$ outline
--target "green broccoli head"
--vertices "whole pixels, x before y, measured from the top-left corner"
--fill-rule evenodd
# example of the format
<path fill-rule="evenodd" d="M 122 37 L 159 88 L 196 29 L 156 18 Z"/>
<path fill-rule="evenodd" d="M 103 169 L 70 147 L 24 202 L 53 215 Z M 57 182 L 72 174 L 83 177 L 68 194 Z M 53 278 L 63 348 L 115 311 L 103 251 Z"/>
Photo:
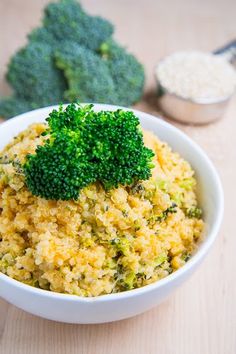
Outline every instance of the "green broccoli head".
<path fill-rule="evenodd" d="M 151 174 L 153 152 L 144 146 L 142 133 L 139 127 L 139 119 L 131 112 L 121 110 L 94 112 L 91 105 L 82 107 L 71 103 L 65 110 L 61 107 L 58 111 L 54 110 L 47 119 L 49 127 L 45 134 L 45 141 L 44 145 L 37 147 L 35 154 L 28 155 L 23 167 L 27 185 L 32 194 L 48 199 L 62 200 L 77 199 L 82 188 L 96 181 L 104 185 L 105 189 L 116 188 L 121 184 L 128 185 L 138 180 L 148 179 Z"/>
<path fill-rule="evenodd" d="M 138 180 L 145 180 L 149 178 L 151 174 L 150 171 L 152 165 L 151 161 L 154 154 L 151 150 L 145 147 L 143 141 L 143 136 L 138 118 L 130 111 L 124 111 L 120 109 L 114 112 L 110 111 L 102 111 L 92 116 L 91 123 L 87 125 L 88 135 L 93 135 L 94 139 L 93 157 L 97 163 L 97 169 L 98 178 L 102 183 L 106 189 L 117 187 L 121 184 L 124 185 L 130 185 Z"/>
<path fill-rule="evenodd" d="M 63 48 L 57 51 L 55 56 L 57 67 L 63 71 L 68 83 L 69 88 L 65 93 L 65 97 L 69 102 L 79 100 L 81 102 L 87 102 L 108 103 L 118 103 L 118 98 L 116 94 L 116 89 L 107 64 L 98 55 L 84 47 L 83 47 L 72 42 L 68 42 L 64 44 Z"/>
<path fill-rule="evenodd" d="M 41 43 L 31 43 L 16 53 L 11 60 L 8 68 L 7 79 L 12 86 L 17 96 L 29 102 L 36 107 L 42 106 L 46 106 L 51 104 L 55 104 L 59 102 L 63 102 L 63 96 L 67 86 L 63 74 L 54 64 L 53 52 L 51 46 Z"/>
<path fill-rule="evenodd" d="M 26 178 L 26 183 L 28 187 L 34 195 L 42 197 L 46 199 L 65 200 L 74 199 L 78 199 L 79 190 L 89 184 L 96 181 L 96 176 L 94 172 L 93 166 L 88 164 L 88 158 L 85 153 L 86 149 L 82 140 L 81 142 L 80 132 L 71 131 L 70 129 L 64 128 L 62 131 L 52 134 L 51 138 L 47 140 L 43 146 L 38 146 L 35 155 L 28 155 L 24 170 Z"/>
<path fill-rule="evenodd" d="M 25 112 L 35 108 L 31 103 L 23 99 L 17 97 L 11 96 L 13 97 L 8 97 L 0 99 L 0 117 L 9 118 L 11 118 L 17 115 Z"/>
<path fill-rule="evenodd" d="M 42 26 L 32 31 L 28 36 L 29 41 L 26 47 L 17 52 L 10 61 L 6 77 L 14 92 L 14 98 L 9 98 L 7 105 L 11 102 L 16 106 L 2 111 L 5 118 L 12 115 L 11 111 L 15 114 L 22 113 L 22 109 L 35 108 L 56 104 L 67 101 L 71 102 L 75 101 L 107 103 L 128 106 L 139 100 L 143 91 L 144 81 L 144 74 L 142 65 L 130 54 L 112 40 L 113 27 L 109 22 L 101 18 L 88 15 L 76 0 L 62 0 L 50 4 L 46 7 Z"/>
<path fill-rule="evenodd" d="M 111 23 L 102 18 L 88 15 L 83 10 L 78 2 L 74 0 L 67 0 L 49 4 L 45 9 L 45 14 L 43 22 L 45 27 L 54 37 L 58 41 L 64 41 L 64 40 L 76 42 L 92 50 L 97 50 L 103 42 L 107 41 L 111 36 L 113 32 L 113 27 Z"/>
<path fill-rule="evenodd" d="M 145 76 L 143 67 L 132 54 L 127 53 L 125 49 L 121 47 L 113 41 L 109 41 L 108 43 L 104 43 L 100 48 L 99 53 L 107 63 L 110 73 L 115 85 L 119 104 L 124 106 L 128 106 L 136 102 L 141 98 L 143 90 L 145 80 Z"/>
<path fill-rule="evenodd" d="M 52 49 L 56 48 L 61 45 L 60 44 L 60 43 L 48 29 L 43 27 L 41 27 L 34 29 L 31 33 L 27 34 L 29 35 L 27 36 L 30 43 L 40 43 L 49 45 Z"/>

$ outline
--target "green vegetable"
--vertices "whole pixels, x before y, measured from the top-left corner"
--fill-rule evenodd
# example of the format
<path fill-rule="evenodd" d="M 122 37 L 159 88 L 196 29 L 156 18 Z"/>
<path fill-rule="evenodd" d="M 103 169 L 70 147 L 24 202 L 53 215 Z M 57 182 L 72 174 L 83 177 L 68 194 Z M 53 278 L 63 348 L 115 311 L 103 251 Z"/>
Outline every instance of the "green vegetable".
<path fill-rule="evenodd" d="M 44 43 L 48 45 L 53 49 L 54 47 L 56 48 L 58 47 L 60 42 L 56 39 L 52 33 L 48 31 L 48 29 L 44 27 L 41 27 L 33 29 L 31 33 L 29 33 L 27 37 L 29 41 L 29 43 Z"/>
<path fill-rule="evenodd" d="M 136 274 L 132 271 L 131 271 L 124 275 L 124 276 L 123 280 L 125 289 L 129 290 L 134 288 L 134 283 L 136 280 Z"/>
<path fill-rule="evenodd" d="M 184 189 L 188 191 L 192 189 L 195 186 L 196 182 L 194 179 L 195 178 L 189 177 L 191 178 L 187 178 L 180 182 L 182 183 L 178 184 Z"/>
<path fill-rule="evenodd" d="M 47 119 L 50 128 L 44 133 L 46 140 L 44 145 L 37 147 L 35 154 L 28 155 L 23 167 L 27 186 L 34 195 L 49 199 L 61 200 L 78 199 L 80 189 L 98 180 L 106 189 L 117 188 L 119 184 L 130 185 L 135 181 L 148 179 L 151 174 L 153 152 L 144 146 L 142 133 L 139 127 L 139 120 L 132 112 L 123 110 L 94 112 L 91 105 L 83 106 L 72 104 L 65 109 L 54 110 Z"/>
<path fill-rule="evenodd" d="M 161 253 L 155 260 L 155 266 L 157 267 L 164 263 L 166 260 L 167 262 L 168 257 L 166 253 Z"/>
<path fill-rule="evenodd" d="M 110 70 L 111 75 L 114 81 L 115 86 L 118 97 L 117 103 L 124 106 L 128 106 L 140 100 L 142 95 L 145 78 L 144 71 L 142 66 L 136 59 L 133 55 L 127 53 L 125 49 L 113 42 L 111 44 L 107 44 L 107 64 Z"/>
<path fill-rule="evenodd" d="M 61 49 L 56 52 L 56 64 L 58 68 L 62 69 L 69 85 L 64 95 L 70 102 L 78 99 L 82 102 L 93 102 L 96 97 L 96 102 L 105 103 L 107 102 L 112 103 L 118 103 L 118 99 L 115 86 L 106 63 L 95 53 L 75 43 L 68 42 Z"/>
<path fill-rule="evenodd" d="M 129 255 L 130 247 L 130 243 L 126 238 L 122 237 L 123 238 L 118 237 L 110 241 L 113 246 L 116 246 L 117 250 L 118 251 L 123 255 L 127 256 Z"/>
<path fill-rule="evenodd" d="M 187 252 L 184 252 L 181 257 L 182 260 L 186 262 L 191 258 L 191 254 Z"/>
<path fill-rule="evenodd" d="M 42 26 L 33 30 L 28 36 L 28 42 L 26 46 L 18 51 L 10 60 L 6 77 L 13 90 L 13 96 L 6 100 L 4 99 L 0 104 L 0 117 L 9 118 L 17 114 L 40 107 L 66 102 L 73 102 L 78 100 L 86 102 L 106 103 L 122 105 L 130 105 L 139 100 L 143 92 L 144 80 L 144 71 L 142 66 L 136 59 L 123 48 L 116 44 L 112 38 L 113 30 L 113 25 L 105 19 L 87 14 L 76 0 L 59 0 L 58 2 L 52 3 L 45 8 Z"/>
<path fill-rule="evenodd" d="M 202 210 L 198 207 L 193 207 L 186 210 L 186 216 L 190 218 L 193 218 L 200 219 L 202 215 Z"/>
<path fill-rule="evenodd" d="M 91 16 L 84 12 L 80 4 L 75 0 L 63 0 L 56 3 L 52 3 L 47 6 L 44 11 L 45 15 L 43 21 L 44 27 L 52 34 L 55 39 L 61 42 L 66 40 L 80 44 L 92 50 L 96 50 L 113 35 L 113 25 L 103 18 Z"/>
<path fill-rule="evenodd" d="M 33 109 L 32 105 L 27 101 L 21 98 L 16 97 L 12 96 L 13 97 L 8 97 L 0 99 L 0 116 L 3 117 L 13 117 L 17 115 Z"/>
<path fill-rule="evenodd" d="M 158 177 L 156 180 L 156 184 L 157 188 L 163 191 L 164 192 L 168 192 L 168 183 L 167 181 L 162 179 Z"/>
<path fill-rule="evenodd" d="M 140 194 L 142 195 L 145 191 L 145 189 L 143 185 L 139 182 L 135 183 L 131 186 L 131 192 L 134 194 Z"/>
<path fill-rule="evenodd" d="M 177 211 L 177 204 L 173 202 L 171 206 L 167 208 L 163 213 L 162 211 L 161 215 L 158 215 L 156 219 L 156 221 L 162 222 L 162 221 L 166 220 L 166 219 L 170 213 L 171 214 L 178 212 Z"/>
<path fill-rule="evenodd" d="M 171 197 L 174 202 L 179 206 L 181 206 L 181 205 L 183 201 L 183 193 L 179 191 L 172 193 Z"/>
<path fill-rule="evenodd" d="M 12 59 L 9 65 L 8 70 L 7 78 L 14 90 L 16 96 L 28 102 L 30 106 L 35 108 L 52 104 L 56 104 L 62 100 L 63 100 L 63 95 L 66 88 L 66 83 L 64 77 L 57 67 L 55 68 L 52 50 L 48 44 L 38 43 L 32 43 L 25 48 L 20 50 Z"/>

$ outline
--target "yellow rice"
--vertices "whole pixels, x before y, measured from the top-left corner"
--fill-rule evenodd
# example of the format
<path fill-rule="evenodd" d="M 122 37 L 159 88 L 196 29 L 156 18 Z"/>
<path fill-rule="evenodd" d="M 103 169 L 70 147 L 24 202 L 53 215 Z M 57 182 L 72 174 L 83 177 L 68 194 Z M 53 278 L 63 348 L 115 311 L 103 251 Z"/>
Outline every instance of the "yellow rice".
<path fill-rule="evenodd" d="M 194 172 L 188 163 L 150 132 L 144 131 L 145 144 L 155 152 L 153 173 L 151 178 L 132 187 L 123 186 L 106 192 L 99 183 L 93 184 L 82 190 L 78 201 L 49 201 L 32 195 L 25 186 L 24 179 L 17 164 L 5 163 L 0 165 L 0 271 L 21 282 L 44 289 L 83 296 L 95 296 L 117 292 L 139 287 L 155 282 L 183 266 L 195 249 L 201 237 L 204 224 L 202 220 L 186 217 L 186 210 L 197 205 Z M 37 145 L 41 144 L 43 139 L 40 135 L 45 129 L 45 124 L 34 124 L 16 137 L 0 154 L 2 161 L 18 160 L 23 163 L 26 154 L 33 153 Z M 165 210 L 171 206 L 174 201 L 177 205 L 176 212 L 165 215 Z"/>

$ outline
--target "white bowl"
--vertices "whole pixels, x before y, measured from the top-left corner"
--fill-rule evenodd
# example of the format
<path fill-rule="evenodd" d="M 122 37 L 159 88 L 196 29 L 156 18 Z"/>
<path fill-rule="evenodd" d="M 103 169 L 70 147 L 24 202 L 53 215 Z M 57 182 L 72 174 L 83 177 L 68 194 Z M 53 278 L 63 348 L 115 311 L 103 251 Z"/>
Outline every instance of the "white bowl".
<path fill-rule="evenodd" d="M 134 110 L 144 128 L 152 131 L 161 139 L 165 141 L 176 151 L 189 161 L 196 172 L 199 189 L 199 200 L 204 213 L 204 217 L 207 227 L 205 238 L 196 253 L 183 267 L 162 280 L 141 288 L 119 293 L 90 298 L 85 298 L 77 296 L 51 292 L 26 285 L 0 273 L 0 296 L 16 306 L 32 314 L 53 320 L 70 323 L 102 323 L 124 319 L 141 313 L 159 304 L 191 275 L 203 259 L 216 238 L 223 217 L 223 193 L 221 183 L 214 167 L 209 159 L 199 146 L 178 129 L 158 118 L 145 113 Z M 53 107 L 48 107 L 23 114 L 0 125 L 0 150 L 16 135 L 31 123 L 44 121 Z M 95 104 L 95 110 L 114 110 L 121 107 Z"/>

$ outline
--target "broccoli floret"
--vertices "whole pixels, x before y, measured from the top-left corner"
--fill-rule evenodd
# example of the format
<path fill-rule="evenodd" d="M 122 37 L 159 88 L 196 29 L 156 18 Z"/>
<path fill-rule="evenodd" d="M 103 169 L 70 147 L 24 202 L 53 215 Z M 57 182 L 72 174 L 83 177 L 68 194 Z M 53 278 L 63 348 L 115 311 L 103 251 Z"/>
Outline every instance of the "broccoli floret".
<path fill-rule="evenodd" d="M 11 118 L 19 114 L 23 113 L 32 109 L 36 108 L 29 102 L 23 99 L 21 99 L 17 97 L 11 96 L 13 97 L 9 97 L 3 98 L 0 100 L 0 117 L 9 118 Z"/>
<path fill-rule="evenodd" d="M 46 29 L 59 41 L 65 41 L 63 40 L 71 41 L 78 43 L 92 50 L 97 50 L 103 42 L 107 41 L 111 36 L 113 32 L 113 27 L 111 23 L 102 18 L 88 15 L 83 10 L 78 2 L 74 0 L 67 0 L 49 4 L 45 9 L 45 14 L 43 22 Z"/>
<path fill-rule="evenodd" d="M 177 204 L 174 202 L 171 203 L 173 204 L 169 207 L 158 216 L 156 217 L 156 221 L 162 222 L 166 220 L 170 213 L 171 214 L 177 213 Z"/>
<path fill-rule="evenodd" d="M 141 98 L 143 90 L 145 79 L 144 71 L 143 67 L 132 54 L 127 53 L 127 51 L 123 48 L 118 45 L 113 41 L 109 41 L 108 43 L 104 43 L 100 48 L 99 53 L 107 63 L 108 66 L 115 85 L 119 104 L 124 106 L 128 106 L 136 102 Z"/>
<path fill-rule="evenodd" d="M 35 29 L 27 36 L 28 38 L 30 43 L 41 43 L 49 45 L 52 47 L 56 47 L 60 46 L 60 42 L 57 41 L 51 32 L 49 32 L 46 28 L 42 27 L 40 27 Z"/>
<path fill-rule="evenodd" d="M 58 68 L 64 71 L 64 74 L 68 82 L 69 89 L 65 93 L 65 98 L 71 102 L 72 101 L 80 100 L 80 102 L 92 102 L 96 101 L 98 103 L 117 103 L 118 99 L 116 95 L 116 89 L 108 68 L 106 64 L 98 55 L 82 46 L 73 43 L 67 42 L 62 49 L 57 51 L 56 56 L 56 64 Z"/>
<path fill-rule="evenodd" d="M 35 153 L 27 156 L 23 168 L 27 185 L 32 194 L 48 199 L 62 200 L 77 199 L 82 188 L 96 181 L 100 182 L 108 189 L 116 187 L 120 184 L 127 185 L 136 180 L 148 179 L 151 174 L 153 152 L 144 146 L 142 133 L 139 127 L 139 119 L 131 112 L 119 110 L 114 112 L 108 111 L 94 112 L 91 105 L 82 107 L 71 103 L 64 111 L 62 107 L 58 110 L 53 110 L 48 119 L 49 129 L 44 133 L 46 141 L 43 146 L 38 146 Z"/>
<path fill-rule="evenodd" d="M 132 111 L 128 111 L 118 110 L 114 112 L 99 112 L 94 118 L 93 124 L 95 124 L 96 129 L 91 131 L 95 139 L 96 149 L 94 155 L 98 163 L 97 170 L 99 177 L 99 179 L 107 189 L 118 187 L 119 184 L 126 185 L 130 185 L 135 182 L 148 179 L 151 175 L 151 169 L 153 165 L 151 161 L 154 155 L 153 151 L 144 146 L 142 133 L 139 127 L 139 121 Z M 88 130 L 92 129 L 92 125 L 88 125 Z"/>
<path fill-rule="evenodd" d="M 49 45 L 41 43 L 32 43 L 19 51 L 14 55 L 9 65 L 8 70 L 7 79 L 14 89 L 16 96 L 28 101 L 37 108 L 64 101 L 63 95 L 65 90 L 67 87 L 63 74 L 59 69 L 55 67 L 52 49 Z"/>

